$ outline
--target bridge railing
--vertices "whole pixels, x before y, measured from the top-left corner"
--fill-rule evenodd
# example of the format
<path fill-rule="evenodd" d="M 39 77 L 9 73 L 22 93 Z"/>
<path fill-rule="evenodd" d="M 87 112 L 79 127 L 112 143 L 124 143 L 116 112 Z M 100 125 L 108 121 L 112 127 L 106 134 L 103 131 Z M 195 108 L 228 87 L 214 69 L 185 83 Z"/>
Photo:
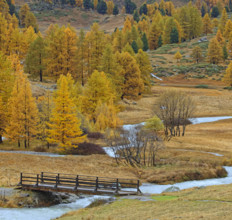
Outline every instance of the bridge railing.
<path fill-rule="evenodd" d="M 65 174 L 61 173 L 57 173 L 41 172 L 40 174 L 26 173 L 20 173 L 20 185 L 24 185 L 43 186 L 53 188 L 58 188 L 59 186 L 66 187 L 71 187 L 75 190 L 82 188 L 93 189 L 96 191 L 101 189 L 102 190 L 113 190 L 117 193 L 119 191 L 129 191 L 133 190 L 138 192 L 136 193 L 141 193 L 139 188 L 140 184 L 140 180 L 131 179 L 115 178 L 101 177 L 81 175 Z"/>

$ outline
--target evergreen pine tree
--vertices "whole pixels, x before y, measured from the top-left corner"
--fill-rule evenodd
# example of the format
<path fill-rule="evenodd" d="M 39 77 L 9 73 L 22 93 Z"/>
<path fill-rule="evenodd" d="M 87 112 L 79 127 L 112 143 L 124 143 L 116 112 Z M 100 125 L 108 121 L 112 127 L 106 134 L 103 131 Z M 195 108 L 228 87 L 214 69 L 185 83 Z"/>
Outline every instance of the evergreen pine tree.
<path fill-rule="evenodd" d="M 158 47 L 161 47 L 163 43 L 162 40 L 162 35 L 160 35 L 158 41 Z"/>
<path fill-rule="evenodd" d="M 137 41 L 133 41 L 131 46 L 132 46 L 133 49 L 135 53 L 138 53 L 138 46 L 136 42 Z"/>
<path fill-rule="evenodd" d="M 100 14 L 106 14 L 107 10 L 107 5 L 105 1 L 104 0 L 100 0 L 97 5 L 97 12 Z"/>
<path fill-rule="evenodd" d="M 142 37 L 143 47 L 143 51 L 146 51 L 150 48 L 148 46 L 148 42 L 147 38 L 146 33 L 143 33 Z"/>
<path fill-rule="evenodd" d="M 139 19 L 139 14 L 137 10 L 135 10 L 133 16 L 134 21 L 139 22 L 140 18 Z"/>
<path fill-rule="evenodd" d="M 119 11 L 118 7 L 116 6 L 118 5 L 115 5 L 113 11 L 113 15 L 116 15 L 114 16 L 118 15 Z"/>
<path fill-rule="evenodd" d="M 173 28 L 172 29 L 170 35 L 170 41 L 171 45 L 173 43 L 178 43 L 179 41 L 179 36 L 178 31 L 176 27 L 175 27 Z"/>

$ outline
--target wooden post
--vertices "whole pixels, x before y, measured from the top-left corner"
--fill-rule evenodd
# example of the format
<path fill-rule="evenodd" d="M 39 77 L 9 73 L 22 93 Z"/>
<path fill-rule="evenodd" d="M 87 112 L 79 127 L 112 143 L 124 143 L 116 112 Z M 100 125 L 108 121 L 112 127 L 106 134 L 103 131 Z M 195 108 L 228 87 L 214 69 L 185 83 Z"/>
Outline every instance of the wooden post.
<path fill-rule="evenodd" d="M 45 173 L 41 172 L 41 183 L 44 183 L 43 174 Z"/>
<path fill-rule="evenodd" d="M 39 174 L 37 174 L 36 184 L 37 188 L 39 184 Z"/>
<path fill-rule="evenodd" d="M 59 181 L 59 173 L 56 177 L 55 189 L 56 188 L 57 188 Z"/>
<path fill-rule="evenodd" d="M 22 185 L 23 179 L 23 173 L 20 173 L 20 183 L 18 184 Z"/>
<path fill-rule="evenodd" d="M 74 188 L 74 190 L 77 190 L 77 188 L 79 185 L 79 175 L 77 175 L 76 178 L 76 184 Z"/>
<path fill-rule="evenodd" d="M 137 194 L 142 193 L 140 190 L 139 185 L 140 187 L 140 180 L 137 180 Z"/>
<path fill-rule="evenodd" d="M 96 186 L 95 191 L 97 191 L 98 187 L 98 177 L 96 177 Z"/>
<path fill-rule="evenodd" d="M 116 189 L 115 193 L 118 193 L 119 189 L 119 181 L 120 180 L 116 179 Z"/>

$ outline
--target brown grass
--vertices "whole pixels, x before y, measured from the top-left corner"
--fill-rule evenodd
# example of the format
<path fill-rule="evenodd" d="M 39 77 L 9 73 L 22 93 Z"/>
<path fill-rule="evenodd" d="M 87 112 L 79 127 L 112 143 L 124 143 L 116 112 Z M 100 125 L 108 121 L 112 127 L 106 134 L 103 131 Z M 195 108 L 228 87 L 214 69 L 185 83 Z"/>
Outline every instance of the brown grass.
<path fill-rule="evenodd" d="M 176 199 L 151 201 L 144 202 L 136 200 L 119 200 L 111 204 L 89 209 L 87 208 L 65 214 L 65 215 L 59 219 L 65 220 L 79 220 L 77 219 L 105 220 L 109 219 L 116 220 L 120 219 L 137 220 L 158 219 L 162 220 L 183 219 L 208 219 L 213 220 L 224 219 L 229 220 L 231 217 L 232 200 L 231 199 L 232 185 L 226 185 L 222 186 L 214 186 L 201 189 L 191 189 L 173 193 L 168 193 L 164 194 L 172 197 L 176 197 Z"/>
<path fill-rule="evenodd" d="M 196 117 L 213 116 L 232 115 L 232 92 L 226 90 L 218 89 L 204 89 L 190 88 L 187 87 L 183 88 L 178 88 L 178 89 L 189 95 L 193 97 L 196 103 L 197 110 L 195 114 Z M 119 117 L 123 120 L 124 124 L 130 124 L 139 123 L 151 117 L 155 114 L 154 109 L 155 104 L 157 99 L 164 91 L 172 89 L 177 89 L 172 86 L 162 86 L 158 85 L 152 87 L 151 94 L 145 96 L 134 104 L 130 104 L 122 103 L 125 107 L 125 111 L 119 113 Z"/>
<path fill-rule="evenodd" d="M 99 155 L 87 156 L 67 156 L 63 158 L 57 158 L 44 156 L 26 155 L 20 154 L 0 153 L 0 186 L 12 186 L 16 185 L 19 181 L 19 176 L 20 172 L 40 173 L 41 171 L 48 172 L 64 173 L 102 176 L 125 178 L 136 178 L 136 176 L 133 172 L 133 169 L 126 167 L 117 167 L 113 159 L 106 156 Z"/>
<path fill-rule="evenodd" d="M 217 152 L 227 156 L 228 157 L 232 158 L 232 148 L 231 144 L 232 138 L 231 134 L 232 130 L 232 119 L 227 119 L 229 120 L 224 120 L 216 122 L 200 124 L 196 125 L 189 125 L 187 128 L 186 136 L 185 137 L 175 138 L 171 138 L 173 139 L 165 144 L 170 148 L 187 149 L 200 150 L 204 151 Z"/>

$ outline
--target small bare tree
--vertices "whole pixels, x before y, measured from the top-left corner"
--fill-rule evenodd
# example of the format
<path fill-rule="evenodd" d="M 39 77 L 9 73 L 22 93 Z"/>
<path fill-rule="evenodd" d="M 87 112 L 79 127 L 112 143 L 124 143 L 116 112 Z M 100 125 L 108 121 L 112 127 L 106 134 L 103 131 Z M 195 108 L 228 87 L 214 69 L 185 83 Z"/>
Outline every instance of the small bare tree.
<path fill-rule="evenodd" d="M 117 163 L 124 163 L 128 164 L 133 167 L 148 166 L 156 166 L 156 156 L 158 151 L 164 147 L 162 139 L 158 137 L 156 133 L 142 128 L 142 126 L 138 126 L 129 130 L 119 130 L 121 131 L 116 130 L 113 136 L 109 139 L 109 143 L 112 148 L 114 152 L 114 156 Z"/>
<path fill-rule="evenodd" d="M 191 123 L 188 118 L 194 117 L 193 116 L 195 109 L 195 104 L 193 98 L 183 92 L 175 90 L 169 90 L 161 95 L 158 100 L 155 108 L 155 112 L 158 116 L 163 122 L 165 129 L 165 134 L 166 138 L 169 138 L 173 136 L 180 136 L 180 135 L 184 136 L 185 134 L 186 126 Z M 182 128 L 182 133 L 181 130 L 181 126 Z"/>

